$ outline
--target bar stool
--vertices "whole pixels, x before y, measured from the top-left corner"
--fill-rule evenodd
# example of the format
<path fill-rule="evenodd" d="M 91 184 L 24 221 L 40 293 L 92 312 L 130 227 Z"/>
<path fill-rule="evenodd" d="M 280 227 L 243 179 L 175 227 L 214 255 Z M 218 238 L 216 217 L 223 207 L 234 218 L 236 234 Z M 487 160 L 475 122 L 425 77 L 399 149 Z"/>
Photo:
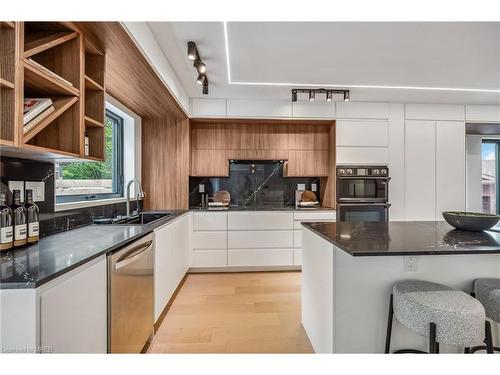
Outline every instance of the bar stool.
<path fill-rule="evenodd" d="M 484 307 L 487 317 L 496 322 L 500 322 L 500 278 L 481 278 L 475 280 L 473 285 L 474 295 L 481 303 Z M 488 348 L 488 340 L 485 340 L 486 346 L 478 346 L 471 348 L 471 353 L 481 350 L 487 350 L 488 353 L 493 353 L 493 351 L 500 351 L 500 347 L 494 347 Z M 486 336 L 489 336 L 492 343 L 491 325 L 489 321 L 486 321 Z"/>
<path fill-rule="evenodd" d="M 385 349 L 385 353 L 389 353 L 391 342 L 393 315 L 405 326 L 419 334 L 429 338 L 429 353 L 439 353 L 439 343 L 469 347 L 483 341 L 484 335 L 485 310 L 479 301 L 462 291 L 457 290 L 445 285 L 421 280 L 406 280 L 394 284 L 390 300 Z M 419 350 L 411 349 L 402 349 L 393 353 L 428 353 Z"/>

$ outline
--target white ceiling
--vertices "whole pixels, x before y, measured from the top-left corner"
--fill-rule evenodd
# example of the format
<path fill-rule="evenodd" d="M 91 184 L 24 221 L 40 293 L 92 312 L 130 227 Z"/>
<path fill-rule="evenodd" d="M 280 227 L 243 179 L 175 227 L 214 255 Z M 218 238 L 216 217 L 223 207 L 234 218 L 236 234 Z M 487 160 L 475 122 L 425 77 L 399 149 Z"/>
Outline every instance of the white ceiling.
<path fill-rule="evenodd" d="M 150 28 L 185 89 L 191 97 L 203 97 L 200 86 L 196 84 L 196 72 L 186 56 L 186 44 L 188 40 L 196 41 L 201 57 L 207 66 L 210 85 L 210 98 L 257 98 L 290 99 L 290 88 L 336 85 L 350 89 L 352 101 L 432 102 L 500 104 L 500 23 L 404 23 L 330 22 L 326 23 L 296 22 L 227 22 L 227 32 L 231 83 L 229 83 L 223 22 L 150 22 Z M 355 87 L 360 86 L 382 86 L 448 88 L 474 90 L 496 90 L 499 92 L 420 90 L 403 88 Z"/>

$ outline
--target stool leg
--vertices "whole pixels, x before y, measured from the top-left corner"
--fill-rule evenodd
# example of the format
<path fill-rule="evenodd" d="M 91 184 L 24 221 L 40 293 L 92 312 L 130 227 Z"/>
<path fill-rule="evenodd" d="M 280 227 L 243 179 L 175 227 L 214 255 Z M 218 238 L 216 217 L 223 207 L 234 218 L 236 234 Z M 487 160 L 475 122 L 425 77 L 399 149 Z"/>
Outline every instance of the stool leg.
<path fill-rule="evenodd" d="M 385 349 L 385 354 L 389 354 L 390 352 L 391 337 L 392 333 L 393 317 L 393 296 L 391 293 L 390 297 L 389 308 L 387 326 L 386 336 Z"/>
<path fill-rule="evenodd" d="M 464 350 L 464 354 L 471 354 L 471 348 L 469 347 L 465 347 Z"/>
<path fill-rule="evenodd" d="M 487 353 L 489 354 L 493 354 L 494 352 L 492 336 L 491 325 L 489 321 L 487 320 L 485 321 L 485 325 L 486 341 L 485 339 Z"/>
<path fill-rule="evenodd" d="M 438 345 L 436 341 L 436 324 L 431 322 L 430 325 L 429 344 L 429 354 L 434 354 L 438 353 L 439 349 L 438 350 Z"/>

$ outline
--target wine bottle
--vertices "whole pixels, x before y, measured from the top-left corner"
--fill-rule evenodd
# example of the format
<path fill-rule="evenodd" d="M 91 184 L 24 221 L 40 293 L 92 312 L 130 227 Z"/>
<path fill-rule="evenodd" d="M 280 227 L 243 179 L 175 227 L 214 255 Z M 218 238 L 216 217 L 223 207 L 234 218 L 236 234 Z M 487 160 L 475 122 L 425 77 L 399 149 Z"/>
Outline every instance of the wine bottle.
<path fill-rule="evenodd" d="M 39 209 L 37 205 L 33 201 L 33 191 L 30 189 L 26 189 L 26 201 L 25 206 L 27 214 L 27 244 L 33 244 L 39 242 Z"/>
<path fill-rule="evenodd" d="M 20 199 L 20 190 L 13 190 L 13 202 L 12 209 L 14 221 L 14 239 L 13 243 L 14 247 L 20 247 L 26 245 L 27 241 L 27 220 L 26 211 L 25 207 L 21 204 Z"/>
<path fill-rule="evenodd" d="M 7 206 L 5 193 L 1 193 L 0 196 L 0 251 L 5 251 L 11 249 L 13 246 L 13 225 L 12 210 Z"/>

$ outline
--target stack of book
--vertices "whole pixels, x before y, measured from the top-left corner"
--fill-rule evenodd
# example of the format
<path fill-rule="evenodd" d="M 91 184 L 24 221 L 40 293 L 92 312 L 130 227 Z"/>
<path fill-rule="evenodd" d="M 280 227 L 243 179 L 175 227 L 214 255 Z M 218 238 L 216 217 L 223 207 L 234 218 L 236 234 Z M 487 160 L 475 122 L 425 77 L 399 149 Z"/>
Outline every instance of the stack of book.
<path fill-rule="evenodd" d="M 23 121 L 24 127 L 24 133 L 28 132 L 32 129 L 51 113 L 55 110 L 52 100 L 49 98 L 25 98 L 24 101 Z"/>

